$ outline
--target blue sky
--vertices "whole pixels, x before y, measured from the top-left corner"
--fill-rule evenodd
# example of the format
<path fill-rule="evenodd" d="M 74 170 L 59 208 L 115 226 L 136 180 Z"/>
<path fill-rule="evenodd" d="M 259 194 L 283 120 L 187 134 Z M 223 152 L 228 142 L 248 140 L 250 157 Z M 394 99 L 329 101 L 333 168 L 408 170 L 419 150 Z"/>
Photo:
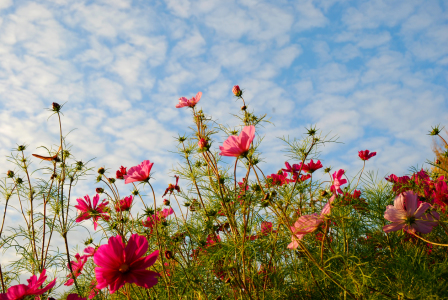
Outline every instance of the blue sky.
<path fill-rule="evenodd" d="M 0 8 L 0 156 L 5 157 L 18 144 L 27 143 L 33 153 L 38 146 L 57 144 L 56 118 L 47 119 L 51 102 L 65 103 L 64 130 L 77 129 L 68 137 L 77 159 L 87 160 L 95 156 L 94 165 L 116 170 L 121 165 L 130 167 L 146 159 L 154 161 L 159 192 L 171 181 L 169 171 L 178 159 L 168 151 L 175 149 L 174 135 L 185 133 L 192 120 L 188 110 L 174 108 L 180 96 L 192 97 L 199 91 L 204 92 L 199 106 L 221 122 L 234 125 L 231 114 L 239 111 L 240 103 L 235 102 L 231 92 L 232 86 L 239 83 L 251 108 L 260 114 L 267 113 L 275 125 L 258 131 L 263 137 L 267 173 L 278 171 L 286 159 L 281 151 L 285 147 L 277 136 L 301 137 L 305 126 L 315 124 L 326 133 L 338 134 L 342 143 L 323 148 L 322 157 L 324 165 L 347 169 L 349 174 L 355 174 L 362 165 L 357 156 L 359 150 L 369 149 L 379 154 L 368 163 L 368 168 L 384 175 L 391 172 L 401 176 L 410 167 L 432 159 L 431 139 L 427 134 L 433 124 L 447 125 L 448 38 L 447 1 L 336 1 L 254 1 L 196 1 L 190 0 L 142 1 L 120 0 L 74 1 L 62 0 L 22 1 L 1 0 Z M 3 159 L 0 164 L 5 173 L 11 166 Z M 92 192 L 86 186 L 79 196 Z"/>
<path fill-rule="evenodd" d="M 100 1 L 22 1 L 2 0 L 0 4 L 0 96 L 1 102 L 0 155 L 6 156 L 17 144 L 27 143 L 32 151 L 39 146 L 56 144 L 56 118 L 47 121 L 48 113 L 45 109 L 53 102 L 65 103 L 64 131 L 76 128 L 69 138 L 77 158 L 85 161 L 95 156 L 94 165 L 117 169 L 120 165 L 132 166 L 147 158 L 154 162 L 161 188 L 169 181 L 168 172 L 178 159 L 167 151 L 175 148 L 174 135 L 186 132 L 191 120 L 188 110 L 174 108 L 180 96 L 192 97 L 199 91 L 204 92 L 200 106 L 220 122 L 231 125 L 236 124 L 230 115 L 239 111 L 240 103 L 235 102 L 231 92 L 232 85 L 239 84 L 246 92 L 244 96 L 256 113 L 267 113 L 274 125 L 258 132 L 265 137 L 263 146 L 268 172 L 278 170 L 286 159 L 280 154 L 285 145 L 276 137 L 284 136 L 299 137 L 305 132 L 304 127 L 315 123 L 324 133 L 338 134 L 342 143 L 331 145 L 322 152 L 323 164 L 346 169 L 354 175 L 361 165 L 356 151 L 367 149 L 379 152 L 368 166 L 381 174 L 406 172 L 407 168 L 432 158 L 430 137 L 426 135 L 432 125 L 447 123 L 448 5 L 443 1 L 200 1 L 181 0 L 147 1 L 108 0 Z M 9 166 L 4 159 L 0 164 L 6 170 Z"/>

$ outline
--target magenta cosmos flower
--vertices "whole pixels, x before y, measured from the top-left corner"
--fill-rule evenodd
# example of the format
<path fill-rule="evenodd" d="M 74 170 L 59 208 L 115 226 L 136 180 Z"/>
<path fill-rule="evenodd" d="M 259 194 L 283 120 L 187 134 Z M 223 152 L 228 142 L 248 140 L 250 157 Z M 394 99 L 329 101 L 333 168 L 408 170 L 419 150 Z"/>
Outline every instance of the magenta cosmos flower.
<path fill-rule="evenodd" d="M 176 106 L 176 108 L 189 107 L 193 108 L 199 101 L 201 99 L 202 93 L 203 92 L 198 92 L 195 97 L 193 97 L 190 99 L 188 99 L 184 97 L 179 98 L 179 102 Z"/>
<path fill-rule="evenodd" d="M 377 154 L 376 152 L 371 152 L 371 154 L 369 150 L 363 150 L 365 151 L 360 151 L 358 152 L 358 156 L 359 156 L 361 160 L 366 161 L 368 160 Z"/>
<path fill-rule="evenodd" d="M 291 238 L 291 243 L 286 247 L 289 249 L 297 249 L 298 245 L 297 239 L 302 240 L 305 235 L 313 232 L 318 229 L 318 228 L 324 220 L 326 215 L 329 215 L 331 211 L 331 204 L 335 198 L 334 194 L 329 200 L 329 202 L 325 205 L 320 214 L 316 213 L 309 215 L 303 215 L 295 222 L 294 226 L 291 226 L 291 229 L 294 234 Z"/>
<path fill-rule="evenodd" d="M 75 256 L 76 261 L 71 261 L 71 263 L 73 274 L 76 278 L 80 275 L 86 262 L 88 258 L 87 256 L 79 256 L 81 255 L 77 253 Z M 74 281 L 72 274 L 72 272 L 71 272 L 66 276 L 69 278 L 71 278 L 63 285 L 67 286 L 69 286 L 73 285 Z M 68 269 L 70 270 L 70 266 L 71 265 L 67 264 Z"/>
<path fill-rule="evenodd" d="M 124 211 L 129 211 L 132 205 L 133 199 L 133 195 L 126 197 L 125 198 L 118 201 L 119 202 L 115 204 L 115 209 L 117 212 Z"/>
<path fill-rule="evenodd" d="M 238 157 L 247 153 L 253 140 L 255 136 L 255 128 L 252 124 L 251 126 L 245 126 L 239 136 L 229 136 L 225 142 L 224 140 L 223 146 L 219 147 L 221 151 L 220 156 L 229 156 Z"/>
<path fill-rule="evenodd" d="M 67 296 L 67 300 L 85 300 L 88 299 L 84 297 L 84 298 L 79 296 L 78 294 L 70 294 Z"/>
<path fill-rule="evenodd" d="M 319 169 L 323 167 L 319 159 L 315 164 L 311 158 L 310 163 L 303 165 L 303 171 L 307 172 L 308 173 L 312 173 Z"/>
<path fill-rule="evenodd" d="M 6 293 L 0 293 L 0 300 L 21 300 L 28 296 L 36 296 L 41 295 L 49 290 L 54 287 L 56 283 L 56 278 L 52 281 L 45 287 L 41 289 L 40 288 L 44 283 L 47 277 L 45 268 L 40 275 L 38 279 L 36 275 L 31 276 L 28 280 L 28 285 L 22 284 L 16 285 L 9 288 Z"/>
<path fill-rule="evenodd" d="M 418 201 L 418 196 L 411 191 L 406 191 L 397 196 L 394 201 L 394 205 L 388 205 L 385 212 L 384 217 L 387 220 L 393 222 L 393 223 L 384 226 L 383 231 L 387 233 L 393 231 L 397 231 L 402 229 L 414 233 L 418 232 L 426 234 L 432 231 L 432 228 L 438 225 L 439 216 L 437 212 L 431 211 L 427 213 L 425 212 L 432 207 L 429 203 Z"/>
<path fill-rule="evenodd" d="M 109 215 L 107 215 L 107 204 L 110 202 L 103 200 L 98 206 L 99 198 L 98 194 L 93 197 L 93 204 L 88 195 L 84 196 L 84 199 L 80 198 L 77 199 L 78 205 L 75 205 L 75 208 L 77 208 L 79 214 L 76 220 L 78 222 L 92 218 L 94 223 L 94 229 L 97 230 L 97 222 L 99 218 L 103 218 L 105 221 L 109 220 Z"/>
<path fill-rule="evenodd" d="M 94 256 L 94 262 L 98 267 L 94 269 L 98 284 L 96 288 L 101 289 L 109 286 L 111 294 L 120 289 L 126 283 L 134 283 L 139 286 L 146 288 L 150 288 L 158 283 L 159 274 L 153 271 L 146 270 L 155 263 L 160 252 L 157 250 L 147 256 L 144 256 L 148 249 L 148 242 L 146 238 L 137 234 L 132 234 L 126 246 L 124 244 L 121 236 L 111 237 L 106 245 L 100 246 Z"/>
<path fill-rule="evenodd" d="M 331 191 L 336 194 L 336 192 L 343 194 L 343 192 L 340 187 L 342 185 L 347 183 L 347 181 L 346 179 L 342 179 L 342 177 L 345 172 L 343 169 L 340 169 L 333 174 L 333 184 L 330 188 Z"/>
<path fill-rule="evenodd" d="M 148 160 L 144 160 L 141 164 L 132 167 L 127 171 L 127 175 L 124 175 L 125 183 L 126 184 L 134 182 L 143 181 L 148 181 L 150 177 L 150 172 L 154 163 L 152 163 Z"/>

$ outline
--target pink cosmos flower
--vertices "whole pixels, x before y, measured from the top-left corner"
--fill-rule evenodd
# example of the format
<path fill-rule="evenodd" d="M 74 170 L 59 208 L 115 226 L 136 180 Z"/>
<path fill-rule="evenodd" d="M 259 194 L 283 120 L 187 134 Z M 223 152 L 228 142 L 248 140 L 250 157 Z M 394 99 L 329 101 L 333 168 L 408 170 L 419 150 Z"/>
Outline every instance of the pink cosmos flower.
<path fill-rule="evenodd" d="M 304 171 L 308 173 L 312 173 L 317 170 L 323 167 L 319 159 L 315 164 L 312 159 L 311 159 L 309 163 L 304 165 L 302 169 Z"/>
<path fill-rule="evenodd" d="M 119 202 L 115 204 L 115 209 L 117 212 L 124 211 L 129 211 L 132 205 L 133 200 L 133 196 L 131 195 L 127 197 L 126 197 L 123 199 L 119 200 Z"/>
<path fill-rule="evenodd" d="M 67 300 L 87 300 L 87 298 L 80 297 L 78 294 L 70 294 L 67 296 Z"/>
<path fill-rule="evenodd" d="M 184 97 L 179 98 L 179 102 L 176 106 L 176 108 L 189 107 L 193 108 L 199 101 L 201 99 L 202 93 L 203 92 L 198 92 L 196 96 L 191 98 L 192 99 L 188 99 Z"/>
<path fill-rule="evenodd" d="M 393 222 L 393 223 L 384 226 L 383 231 L 387 233 L 393 231 L 397 231 L 401 229 L 414 233 L 419 232 L 426 234 L 432 231 L 432 228 L 438 225 L 439 216 L 436 212 L 432 211 L 425 213 L 432 206 L 428 203 L 418 201 L 418 196 L 411 191 L 406 191 L 397 196 L 394 201 L 394 205 L 387 205 L 384 217 L 387 220 Z"/>
<path fill-rule="evenodd" d="M 126 169 L 128 168 L 121 166 L 119 170 L 116 171 L 116 178 L 119 179 L 124 179 L 124 176 L 127 175 L 127 171 Z"/>
<path fill-rule="evenodd" d="M 229 136 L 225 142 L 224 140 L 223 146 L 219 147 L 221 151 L 220 156 L 229 156 L 238 157 L 247 153 L 253 140 L 255 136 L 255 128 L 252 124 L 251 126 L 245 126 L 239 136 Z"/>
<path fill-rule="evenodd" d="M 84 196 L 84 201 L 81 197 L 77 199 L 78 205 L 75 205 L 75 208 L 77 208 L 79 214 L 76 220 L 78 222 L 92 218 L 94 223 L 94 229 L 97 230 L 97 222 L 99 218 L 103 218 L 106 222 L 110 218 L 107 214 L 107 204 L 110 202 L 103 200 L 98 206 L 99 198 L 98 194 L 93 197 L 93 205 L 88 195 Z"/>
<path fill-rule="evenodd" d="M 297 164 L 293 164 L 291 168 L 291 165 L 287 162 L 285 162 L 286 169 L 282 169 L 282 171 L 291 173 L 295 174 L 299 172 L 301 168 L 302 164 L 303 163 Z"/>
<path fill-rule="evenodd" d="M 146 270 L 155 263 L 160 252 L 157 250 L 147 256 L 144 256 L 148 249 L 148 242 L 146 238 L 137 234 L 132 234 L 126 246 L 124 244 L 121 236 L 111 237 L 106 245 L 100 246 L 94 256 L 94 262 L 98 267 L 95 268 L 95 273 L 98 283 L 97 288 L 101 289 L 108 286 L 111 294 L 114 293 L 127 283 L 134 283 L 139 286 L 146 288 L 150 288 L 157 284 L 160 274 L 153 271 Z"/>
<path fill-rule="evenodd" d="M 28 280 L 28 285 L 23 284 L 19 284 L 11 287 L 7 290 L 7 293 L 0 293 L 0 300 L 21 300 L 28 296 L 36 296 L 41 295 L 49 290 L 54 287 L 56 283 L 56 278 L 52 281 L 45 287 L 41 289 L 40 288 L 44 283 L 47 277 L 45 268 L 40 275 L 38 279 L 36 275 L 31 276 Z"/>
<path fill-rule="evenodd" d="M 340 188 L 340 186 L 346 183 L 347 183 L 347 181 L 346 179 L 342 179 L 342 175 L 346 172 L 342 169 L 340 169 L 333 174 L 333 180 L 334 178 L 333 184 L 330 188 L 330 190 L 334 193 L 339 192 L 337 193 L 343 194 L 343 192 Z"/>
<path fill-rule="evenodd" d="M 163 210 L 158 212 L 155 214 L 151 216 L 148 216 L 146 221 L 142 221 L 142 224 L 144 227 L 151 228 L 151 234 L 155 224 L 160 221 L 164 221 L 168 216 L 174 213 L 174 210 L 170 207 L 169 209 L 167 208 Z"/>
<path fill-rule="evenodd" d="M 329 215 L 331 212 L 331 204 L 335 198 L 334 194 L 329 200 L 329 202 L 325 205 L 320 214 L 316 213 L 309 215 L 302 215 L 295 223 L 291 228 L 291 229 L 294 234 L 291 238 L 292 242 L 286 247 L 289 249 L 295 249 L 298 247 L 298 243 L 296 239 L 302 240 L 305 235 L 309 233 L 313 232 L 318 229 L 318 228 L 324 220 L 326 215 Z"/>
<path fill-rule="evenodd" d="M 272 184 L 275 185 L 283 186 L 285 184 L 292 182 L 287 178 L 288 176 L 286 172 L 283 173 L 283 172 L 280 174 L 271 174 L 266 177 L 272 179 Z"/>
<path fill-rule="evenodd" d="M 358 155 L 360 158 L 361 159 L 365 161 L 369 160 L 371 158 L 377 154 L 376 152 L 371 152 L 371 154 L 369 150 L 363 150 L 365 151 L 360 151 L 359 150 Z"/>
<path fill-rule="evenodd" d="M 175 175 L 176 181 L 175 185 L 174 185 L 170 183 L 168 186 L 168 187 L 165 191 L 165 192 L 162 197 L 164 197 L 168 192 L 171 195 L 174 191 L 175 189 L 178 192 L 180 192 L 180 187 L 178 186 L 179 176 Z"/>
<path fill-rule="evenodd" d="M 272 222 L 263 221 L 261 224 L 261 233 L 264 235 L 266 235 L 272 232 L 272 228 L 273 226 Z M 274 232 L 276 232 L 275 230 Z"/>
<path fill-rule="evenodd" d="M 71 263 L 73 274 L 76 278 L 80 275 L 86 262 L 88 257 L 84 256 L 79 256 L 81 255 L 77 254 L 75 256 L 76 261 L 71 261 Z M 74 282 L 74 280 L 71 272 L 66 276 L 69 278 L 71 278 L 63 285 L 67 286 L 71 286 Z M 70 271 L 70 267 L 68 263 L 67 266 Z"/>
<path fill-rule="evenodd" d="M 448 204 L 448 188 L 446 183 L 444 180 L 444 176 L 441 176 L 438 181 L 434 186 L 435 190 L 432 192 L 432 196 L 434 199 L 434 204 L 435 204 L 441 207 L 441 208 L 444 213 Z"/>
<path fill-rule="evenodd" d="M 96 251 L 97 250 L 93 247 L 89 247 L 85 248 L 83 252 L 86 254 L 80 257 L 83 259 L 88 259 L 90 257 L 94 256 L 94 255 Z"/>
<path fill-rule="evenodd" d="M 154 163 L 152 163 L 148 160 L 144 160 L 141 164 L 132 167 L 127 171 L 127 175 L 124 175 L 125 183 L 126 184 L 134 182 L 143 181 L 148 181 L 150 177 L 150 172 L 152 167 Z"/>

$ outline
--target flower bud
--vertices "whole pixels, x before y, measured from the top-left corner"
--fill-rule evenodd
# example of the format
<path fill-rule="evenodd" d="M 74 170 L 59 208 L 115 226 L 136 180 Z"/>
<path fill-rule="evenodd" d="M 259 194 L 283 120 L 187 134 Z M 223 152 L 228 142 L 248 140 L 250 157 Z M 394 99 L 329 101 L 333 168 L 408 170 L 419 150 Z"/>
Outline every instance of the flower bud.
<path fill-rule="evenodd" d="M 205 149 L 203 148 L 207 147 L 208 143 L 206 139 L 205 138 L 201 138 L 198 143 L 198 145 L 200 149 Z"/>
<path fill-rule="evenodd" d="M 164 205 L 169 206 L 170 205 L 170 201 L 168 199 L 164 199 L 163 202 Z"/>
<path fill-rule="evenodd" d="M 14 176 L 14 172 L 10 170 L 8 170 L 7 173 L 8 178 L 13 178 Z"/>
<path fill-rule="evenodd" d="M 239 86 L 237 85 L 235 85 L 232 90 L 233 94 L 237 97 L 241 97 L 242 93 L 242 92 Z"/>
<path fill-rule="evenodd" d="M 320 194 L 323 198 L 324 197 L 328 195 L 328 192 L 326 190 L 322 190 Z"/>
<path fill-rule="evenodd" d="M 105 173 L 105 169 L 102 167 L 98 169 L 98 173 L 102 175 L 103 174 Z"/>
<path fill-rule="evenodd" d="M 17 148 L 18 151 L 24 151 L 26 148 L 26 146 L 24 145 L 19 145 Z"/>
<path fill-rule="evenodd" d="M 438 159 L 434 162 L 438 165 L 442 164 L 440 163 L 442 162 Z M 9 171 L 8 170 L 8 172 L 9 172 Z"/>
<path fill-rule="evenodd" d="M 133 190 L 132 193 L 132 195 L 137 196 L 139 193 L 139 191 L 137 190 Z"/>
<path fill-rule="evenodd" d="M 245 105 L 241 107 L 241 110 L 245 111 L 247 108 Z"/>
<path fill-rule="evenodd" d="M 21 178 L 17 178 L 16 181 L 17 184 L 19 185 L 23 183 L 23 180 Z"/>
<path fill-rule="evenodd" d="M 100 194 L 104 192 L 104 189 L 100 187 L 97 187 L 99 188 L 95 188 L 97 189 L 95 190 L 97 194 Z"/>
<path fill-rule="evenodd" d="M 329 167 L 325 168 L 324 171 L 325 173 L 329 173 L 331 170 L 331 168 Z"/>
<path fill-rule="evenodd" d="M 114 179 L 116 178 L 108 178 L 109 183 L 113 184 L 113 182 L 114 184 L 116 180 Z"/>
<path fill-rule="evenodd" d="M 56 112 L 59 112 L 61 107 L 58 103 L 54 102 L 52 104 L 52 110 Z"/>
<path fill-rule="evenodd" d="M 164 254 L 166 259 L 172 259 L 173 257 L 173 253 L 171 251 L 167 250 Z"/>

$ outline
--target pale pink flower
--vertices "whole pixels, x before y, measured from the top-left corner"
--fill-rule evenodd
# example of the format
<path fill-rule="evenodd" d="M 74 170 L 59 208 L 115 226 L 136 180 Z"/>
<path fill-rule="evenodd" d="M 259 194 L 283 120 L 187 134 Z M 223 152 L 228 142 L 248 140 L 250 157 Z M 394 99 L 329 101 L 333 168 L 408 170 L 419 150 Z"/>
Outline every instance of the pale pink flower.
<path fill-rule="evenodd" d="M 309 233 L 313 232 L 318 229 L 319 226 L 324 222 L 325 216 L 331 214 L 331 203 L 335 200 L 335 195 L 333 195 L 326 204 L 323 208 L 320 214 L 316 213 L 309 215 L 303 215 L 295 222 L 294 226 L 291 226 L 291 229 L 294 234 L 291 238 L 291 243 L 286 247 L 289 249 L 297 249 L 298 245 L 297 239 L 302 240 L 305 235 Z"/>
<path fill-rule="evenodd" d="M 333 184 L 330 188 L 331 191 L 336 194 L 336 192 L 343 194 L 343 192 L 340 187 L 342 185 L 347 183 L 347 181 L 346 179 L 342 179 L 342 177 L 345 172 L 343 169 L 341 169 L 333 173 Z"/>
<path fill-rule="evenodd" d="M 88 195 L 84 196 L 84 199 L 80 198 L 77 199 L 78 205 L 75 205 L 75 208 L 77 208 L 79 214 L 76 220 L 78 222 L 92 218 L 94 223 L 94 230 L 98 229 L 97 228 L 97 222 L 99 218 L 103 218 L 106 222 L 111 217 L 107 213 L 107 204 L 110 202 L 103 200 L 98 206 L 99 198 L 98 194 L 93 197 L 93 204 Z"/>
<path fill-rule="evenodd" d="M 189 107 L 193 108 L 199 101 L 202 95 L 202 92 L 198 92 L 195 97 L 193 97 L 190 99 L 188 99 L 184 97 L 179 98 L 179 102 L 176 106 L 176 108 Z"/>
<path fill-rule="evenodd" d="M 255 136 L 255 128 L 252 124 L 251 126 L 245 126 L 239 136 L 229 136 L 225 142 L 224 140 L 223 146 L 219 147 L 221 151 L 220 156 L 229 156 L 238 157 L 247 153 L 253 140 Z"/>
<path fill-rule="evenodd" d="M 437 212 L 431 211 L 427 213 L 425 212 L 432 207 L 429 203 L 418 201 L 418 196 L 411 191 L 406 191 L 397 196 L 394 201 L 394 205 L 387 205 L 384 217 L 387 220 L 393 222 L 393 223 L 384 226 L 383 231 L 387 233 L 393 231 L 397 231 L 402 229 L 413 233 L 420 232 L 426 234 L 432 231 L 432 228 L 438 225 L 439 216 Z"/>
<path fill-rule="evenodd" d="M 148 256 L 144 256 L 148 249 L 148 242 L 146 238 L 137 234 L 132 234 L 126 246 L 124 243 L 121 236 L 111 237 L 106 245 L 100 246 L 94 256 L 94 262 L 98 267 L 95 268 L 95 273 L 98 283 L 97 288 L 102 289 L 108 286 L 111 294 L 117 291 L 127 283 L 133 283 L 137 285 L 148 289 L 157 284 L 159 275 L 157 272 L 146 270 L 156 262 L 160 251 L 156 250 Z"/>
<path fill-rule="evenodd" d="M 28 285 L 20 284 L 13 286 L 8 289 L 6 293 L 0 293 L 0 300 L 21 300 L 28 296 L 37 296 L 43 294 L 55 286 L 56 282 L 56 278 L 52 281 L 45 287 L 41 289 L 40 288 L 44 283 L 47 277 L 45 268 L 40 275 L 38 279 L 36 275 L 31 276 L 28 280 Z"/>
<path fill-rule="evenodd" d="M 148 160 L 144 160 L 141 164 L 132 167 L 127 171 L 127 175 L 124 175 L 125 183 L 126 184 L 134 182 L 143 181 L 148 181 L 150 177 L 150 172 L 152 167 L 154 163 L 152 163 Z"/>

